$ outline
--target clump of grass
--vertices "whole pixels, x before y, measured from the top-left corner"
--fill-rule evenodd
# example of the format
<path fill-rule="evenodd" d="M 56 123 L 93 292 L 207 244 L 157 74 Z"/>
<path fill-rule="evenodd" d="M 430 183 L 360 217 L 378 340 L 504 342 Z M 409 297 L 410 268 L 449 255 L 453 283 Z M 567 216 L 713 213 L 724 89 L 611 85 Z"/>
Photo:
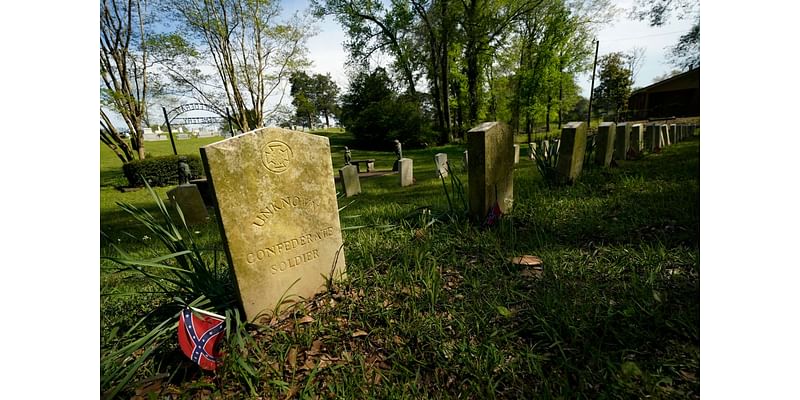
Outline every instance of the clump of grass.
<path fill-rule="evenodd" d="M 237 344 L 247 342 L 246 332 L 239 327 L 244 325 L 236 308 L 236 293 L 228 269 L 218 265 L 216 255 L 212 264 L 196 244 L 179 207 L 177 207 L 177 218 L 173 217 L 164 203 L 148 185 L 148 189 L 158 208 L 160 220 L 149 212 L 129 204 L 119 203 L 120 207 L 137 221 L 165 247 L 167 254 L 145 259 L 130 254 L 112 241 L 108 241 L 113 255 L 103 256 L 108 273 L 144 278 L 161 298 L 168 300 L 146 314 L 122 334 L 112 329 L 113 334 L 107 337 L 101 349 L 101 391 L 105 398 L 114 398 L 128 388 L 134 378 L 140 375 L 143 369 L 148 369 L 150 374 L 159 374 L 162 367 L 156 364 L 155 356 L 164 354 L 177 347 L 174 337 L 178 324 L 178 318 L 183 307 L 189 306 L 226 314 L 228 327 L 228 343 Z M 242 367 L 239 376 L 250 385 L 251 376 L 248 372 L 247 361 L 236 357 L 237 351 L 229 351 L 229 358 Z M 234 337 L 230 335 L 231 329 L 235 332 Z"/>

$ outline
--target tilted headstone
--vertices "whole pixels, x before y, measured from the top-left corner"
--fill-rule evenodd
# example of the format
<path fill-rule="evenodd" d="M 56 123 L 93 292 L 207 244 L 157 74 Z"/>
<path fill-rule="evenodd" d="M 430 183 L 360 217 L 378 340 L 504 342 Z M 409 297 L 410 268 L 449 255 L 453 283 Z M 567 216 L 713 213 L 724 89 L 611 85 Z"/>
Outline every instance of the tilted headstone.
<path fill-rule="evenodd" d="M 519 162 L 519 157 L 520 151 L 518 143 L 513 145 L 514 153 L 514 164 L 518 164 Z"/>
<path fill-rule="evenodd" d="M 342 190 L 347 198 L 361 193 L 361 189 L 359 177 L 357 167 L 354 165 L 347 165 L 339 169 L 340 182 L 342 186 Z"/>
<path fill-rule="evenodd" d="M 401 187 L 409 186 L 414 183 L 413 172 L 413 160 L 408 158 L 402 158 L 398 161 L 400 176 L 400 183 Z"/>
<path fill-rule="evenodd" d="M 513 143 L 514 137 L 508 126 L 501 122 L 485 122 L 467 131 L 468 149 L 471 158 L 468 170 L 468 182 L 470 214 L 473 220 L 483 222 L 490 211 L 496 203 L 503 214 L 510 212 L 513 207 L 513 176 L 514 166 Z"/>
<path fill-rule="evenodd" d="M 573 181 L 580 175 L 582 168 L 586 149 L 587 137 L 587 125 L 583 122 L 570 122 L 562 128 L 561 137 L 559 141 L 559 147 L 557 170 L 561 177 L 569 181 Z"/>
<path fill-rule="evenodd" d="M 178 186 L 168 191 L 167 196 L 173 204 L 179 206 L 187 225 L 190 226 L 206 223 L 209 215 L 202 197 L 197 185 L 186 183 Z"/>
<path fill-rule="evenodd" d="M 445 179 L 448 175 L 447 164 L 448 159 L 446 153 L 437 153 L 434 157 L 435 165 L 437 173 L 437 178 L 441 177 Z"/>
<path fill-rule="evenodd" d="M 616 126 L 616 134 L 614 146 L 614 158 L 617 160 L 626 160 L 628 150 L 630 146 L 630 138 L 631 124 L 626 122 L 622 122 Z"/>
<path fill-rule="evenodd" d="M 669 127 L 669 133 L 667 136 L 667 146 L 670 146 L 674 144 L 678 141 L 678 135 L 677 137 L 678 129 L 678 125 L 674 124 L 670 124 Z"/>
<path fill-rule="evenodd" d="M 278 128 L 262 128 L 202 147 L 201 154 L 214 194 L 219 224 L 229 264 L 233 269 L 246 318 L 251 321 L 279 307 L 282 300 L 297 301 L 297 296 L 308 298 L 323 289 L 327 278 L 340 278 L 345 272 L 345 262 L 329 141 L 327 137 Z"/>
<path fill-rule="evenodd" d="M 658 148 L 662 149 L 666 147 L 667 147 L 668 141 L 667 143 L 668 131 L 668 125 L 664 124 L 663 123 L 660 127 L 659 131 L 658 144 Z"/>
<path fill-rule="evenodd" d="M 595 157 L 595 164 L 607 167 L 610 165 L 613 156 L 614 148 L 614 143 L 616 136 L 616 124 L 612 122 L 602 122 L 598 128 Z"/>

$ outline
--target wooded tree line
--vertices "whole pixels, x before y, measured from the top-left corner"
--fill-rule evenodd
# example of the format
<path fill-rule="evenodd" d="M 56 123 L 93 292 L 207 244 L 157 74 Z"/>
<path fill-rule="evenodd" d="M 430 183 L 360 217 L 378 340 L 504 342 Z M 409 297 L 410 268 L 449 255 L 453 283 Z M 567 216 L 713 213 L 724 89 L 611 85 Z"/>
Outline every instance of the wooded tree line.
<path fill-rule="evenodd" d="M 403 87 L 403 93 L 417 100 L 422 110 L 432 109 L 431 123 L 437 134 L 435 141 L 443 145 L 483 120 L 503 120 L 510 123 L 515 131 L 531 133 L 542 118 L 548 126 L 552 115 L 561 124 L 566 110 L 573 108 L 578 99 L 577 75 L 590 67 L 593 33 L 596 28 L 610 20 L 616 10 L 605 0 L 566 1 L 562 0 L 396 0 L 387 3 L 377 0 L 311 0 L 316 14 L 334 16 L 348 36 L 347 46 L 351 65 L 357 70 L 369 72 L 373 57 L 379 53 L 390 56 L 392 77 Z"/>
<path fill-rule="evenodd" d="M 580 96 L 575 77 L 591 68 L 594 32 L 620 11 L 604 0 L 310 0 L 314 16 L 332 16 L 342 27 L 348 39 L 345 46 L 349 56 L 350 86 L 342 95 L 329 76 L 307 74 L 306 40 L 314 34 L 312 21 L 299 15 L 286 22 L 279 19 L 279 2 L 267 0 L 101 0 L 101 140 L 114 150 L 123 162 L 145 157 L 142 128 L 151 124 L 148 108 L 156 97 L 160 105 L 188 97 L 210 105 L 223 115 L 228 107 L 236 129 L 246 131 L 271 123 L 313 126 L 334 116 L 350 130 L 363 132 L 373 140 L 380 135 L 385 142 L 398 138 L 420 145 L 447 143 L 483 120 L 500 120 L 509 123 L 516 133 L 532 133 L 537 129 L 581 118 L 588 105 Z M 112 123 L 106 109 L 120 114 L 131 134 L 130 145 Z M 283 98 L 290 87 L 293 108 Z M 387 69 L 379 69 L 381 59 L 390 59 Z M 603 100 L 608 87 L 596 93 Z M 606 109 L 617 107 L 607 102 Z"/>

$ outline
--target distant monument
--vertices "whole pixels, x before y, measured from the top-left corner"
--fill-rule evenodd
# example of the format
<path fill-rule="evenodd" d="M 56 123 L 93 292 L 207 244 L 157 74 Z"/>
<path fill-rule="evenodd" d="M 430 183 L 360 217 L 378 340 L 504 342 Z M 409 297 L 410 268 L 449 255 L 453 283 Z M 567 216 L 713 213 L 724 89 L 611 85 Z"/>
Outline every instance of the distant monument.
<path fill-rule="evenodd" d="M 396 159 L 393 165 L 393 167 L 392 171 L 399 171 L 399 163 L 402 158 L 403 158 L 402 151 L 402 145 L 400 141 L 398 140 L 394 140 L 395 147 L 395 151 Z"/>
<path fill-rule="evenodd" d="M 344 148 L 344 151 L 345 165 L 350 165 L 352 160 L 351 151 L 346 145 Z"/>
<path fill-rule="evenodd" d="M 179 161 L 178 177 L 179 185 L 188 185 L 191 178 L 191 168 L 187 162 L 186 157 L 182 156 Z"/>

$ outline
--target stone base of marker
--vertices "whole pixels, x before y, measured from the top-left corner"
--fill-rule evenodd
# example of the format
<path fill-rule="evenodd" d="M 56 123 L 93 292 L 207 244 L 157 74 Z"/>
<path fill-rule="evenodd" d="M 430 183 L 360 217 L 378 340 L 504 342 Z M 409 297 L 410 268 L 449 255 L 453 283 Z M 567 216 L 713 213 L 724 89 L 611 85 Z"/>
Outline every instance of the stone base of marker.
<path fill-rule="evenodd" d="M 519 157 L 520 151 L 518 143 L 513 145 L 514 151 L 514 164 L 518 164 L 519 162 Z"/>
<path fill-rule="evenodd" d="M 187 225 L 191 226 L 206 223 L 209 216 L 201 194 L 196 184 L 184 184 L 176 187 L 167 192 L 167 195 L 173 204 L 179 206 Z"/>
<path fill-rule="evenodd" d="M 195 184 L 197 187 L 202 197 L 206 207 L 213 207 L 213 194 L 209 183 L 207 178 L 197 178 L 189 181 L 190 184 Z"/>
<path fill-rule="evenodd" d="M 486 122 L 475 127 L 467 132 L 469 154 L 471 158 L 468 171 L 469 209 L 472 220 L 483 224 L 493 206 L 497 204 L 503 214 L 509 213 L 513 206 L 514 137 L 509 127 L 502 122 Z"/>
<path fill-rule="evenodd" d="M 447 163 L 448 159 L 446 153 L 438 153 L 434 156 L 434 160 L 437 173 L 437 178 L 444 178 L 448 177 L 448 172 Z"/>
<path fill-rule="evenodd" d="M 557 170 L 562 179 L 569 182 L 573 182 L 581 174 L 586 149 L 587 139 L 587 127 L 585 123 L 581 122 L 570 122 L 563 127 L 559 144 Z"/>
<path fill-rule="evenodd" d="M 613 156 L 614 147 L 614 143 L 616 136 L 616 125 L 612 122 L 602 122 L 598 128 L 596 138 L 595 163 L 597 165 L 601 165 L 607 168 L 610 164 Z"/>
<path fill-rule="evenodd" d="M 398 161 L 399 170 L 400 174 L 400 183 L 401 187 L 413 185 L 414 181 L 413 174 L 413 160 L 408 158 L 403 158 Z"/>
<path fill-rule="evenodd" d="M 359 177 L 356 165 L 348 165 L 343 167 L 339 171 L 340 181 L 342 186 L 342 190 L 347 198 L 361 193 L 361 189 Z"/>

